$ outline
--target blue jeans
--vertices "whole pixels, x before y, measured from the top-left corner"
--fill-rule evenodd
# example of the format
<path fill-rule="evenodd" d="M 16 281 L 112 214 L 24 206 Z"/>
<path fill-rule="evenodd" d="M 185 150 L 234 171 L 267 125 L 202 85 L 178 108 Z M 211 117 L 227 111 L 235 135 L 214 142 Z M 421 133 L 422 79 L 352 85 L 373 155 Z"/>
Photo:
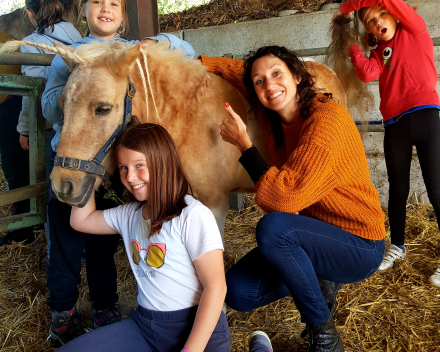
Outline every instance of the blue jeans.
<path fill-rule="evenodd" d="M 354 283 L 366 279 L 376 271 L 382 260 L 385 247 L 384 240 L 376 241 L 364 239 L 322 221 L 293 214 L 283 213 L 270 213 L 262 218 L 256 227 L 256 238 L 258 246 L 246 255 L 228 271 L 226 277 L 228 289 L 226 302 L 231 308 L 242 312 L 266 305 L 286 296 L 291 295 L 304 323 L 311 324 L 319 324 L 327 320 L 330 313 L 319 286 L 317 277 L 340 283 Z"/>
<path fill-rule="evenodd" d="M 52 129 L 48 129 L 50 130 L 46 130 L 45 137 L 45 141 L 46 145 L 45 146 L 46 168 L 46 180 L 48 183 L 48 188 L 50 191 L 51 187 L 50 174 L 53 168 L 54 156 L 56 155 L 51 146 L 51 142 L 56 132 Z M 49 212 L 48 205 L 46 205 L 47 213 L 46 223 L 44 224 L 47 243 L 46 247 L 47 253 L 48 258 L 50 258 L 50 235 L 49 216 Z M 51 192 L 48 190 L 48 199 Z"/>
<path fill-rule="evenodd" d="M 89 286 L 90 301 L 93 309 L 102 310 L 113 306 L 118 301 L 117 286 L 117 270 L 114 258 L 119 242 L 120 234 L 102 235 L 87 234 L 74 230 L 70 225 L 71 206 L 61 202 L 53 194 L 48 202 L 51 249 L 50 264 L 47 277 L 47 285 L 50 295 L 46 302 L 50 308 L 59 312 L 71 309 L 77 301 L 79 296 L 78 285 L 81 280 L 81 258 L 85 248 L 87 281 Z M 104 192 L 97 192 L 96 197 L 96 205 L 98 210 L 108 209 L 117 205 L 112 201 L 103 199 Z M 119 178 L 119 174 L 117 171 L 112 177 L 113 189 L 122 197 L 123 186 Z"/>

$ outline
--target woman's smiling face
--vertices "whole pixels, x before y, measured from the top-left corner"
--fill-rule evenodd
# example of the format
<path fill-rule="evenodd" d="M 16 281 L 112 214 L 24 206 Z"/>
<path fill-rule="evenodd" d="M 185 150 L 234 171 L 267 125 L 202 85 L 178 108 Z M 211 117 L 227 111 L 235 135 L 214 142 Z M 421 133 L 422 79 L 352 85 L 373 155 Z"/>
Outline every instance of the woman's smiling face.
<path fill-rule="evenodd" d="M 374 6 L 376 7 L 371 7 L 366 10 L 363 21 L 365 27 L 368 33 L 372 33 L 375 37 L 381 40 L 386 41 L 392 39 L 396 31 L 397 23 L 396 19 L 386 10 L 380 6 Z"/>
<path fill-rule="evenodd" d="M 300 81 L 297 77 L 293 75 L 284 61 L 277 57 L 272 55 L 268 55 L 259 58 L 253 63 L 251 75 L 255 90 L 258 97 L 263 106 L 278 113 L 286 125 L 292 123 L 299 115 L 299 107 L 297 90 L 297 86 Z"/>

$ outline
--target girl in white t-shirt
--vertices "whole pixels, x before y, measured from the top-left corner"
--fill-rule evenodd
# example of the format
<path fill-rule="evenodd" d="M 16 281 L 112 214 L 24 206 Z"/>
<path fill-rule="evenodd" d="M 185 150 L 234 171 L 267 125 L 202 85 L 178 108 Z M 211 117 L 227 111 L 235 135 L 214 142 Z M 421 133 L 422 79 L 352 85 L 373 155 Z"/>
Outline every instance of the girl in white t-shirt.
<path fill-rule="evenodd" d="M 122 235 L 129 261 L 138 285 L 138 307 L 128 320 L 103 327 L 76 339 L 62 347 L 60 351 L 123 351 L 200 352 L 204 351 L 221 352 L 230 351 L 230 334 L 225 315 L 222 310 L 226 292 L 222 240 L 214 217 L 210 210 L 190 195 L 191 188 L 182 168 L 173 139 L 162 126 L 154 124 L 143 124 L 129 127 L 119 135 L 114 151 L 122 182 L 132 195 L 133 203 L 102 211 L 96 211 L 94 193 L 84 208 L 72 207 L 71 226 L 78 231 L 93 234 L 111 234 L 118 233 Z"/>

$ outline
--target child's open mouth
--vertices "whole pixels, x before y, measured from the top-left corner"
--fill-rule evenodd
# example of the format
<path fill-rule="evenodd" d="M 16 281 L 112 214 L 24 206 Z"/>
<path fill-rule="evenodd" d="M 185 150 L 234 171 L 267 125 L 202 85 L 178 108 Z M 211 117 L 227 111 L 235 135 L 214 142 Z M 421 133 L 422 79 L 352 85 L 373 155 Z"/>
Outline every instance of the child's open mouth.
<path fill-rule="evenodd" d="M 381 34 L 385 34 L 387 32 L 387 28 L 383 28 L 380 30 Z"/>

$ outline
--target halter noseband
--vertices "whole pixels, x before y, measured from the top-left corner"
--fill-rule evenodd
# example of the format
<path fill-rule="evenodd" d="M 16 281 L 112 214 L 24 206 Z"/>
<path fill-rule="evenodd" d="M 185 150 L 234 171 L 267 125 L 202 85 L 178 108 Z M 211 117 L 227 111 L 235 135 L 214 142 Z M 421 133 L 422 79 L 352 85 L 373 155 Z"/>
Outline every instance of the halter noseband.
<path fill-rule="evenodd" d="M 109 173 L 101 164 L 111 149 L 119 134 L 127 125 L 131 121 L 132 115 L 132 99 L 136 93 L 136 89 L 127 75 L 129 85 L 124 100 L 124 114 L 122 124 L 119 124 L 115 131 L 98 153 L 96 154 L 94 158 L 89 160 L 75 159 L 67 157 L 61 157 L 55 156 L 54 161 L 54 166 L 58 166 L 74 170 L 79 170 L 98 175 L 102 177 L 104 181 L 103 186 L 105 189 L 110 190 L 111 182 Z"/>

